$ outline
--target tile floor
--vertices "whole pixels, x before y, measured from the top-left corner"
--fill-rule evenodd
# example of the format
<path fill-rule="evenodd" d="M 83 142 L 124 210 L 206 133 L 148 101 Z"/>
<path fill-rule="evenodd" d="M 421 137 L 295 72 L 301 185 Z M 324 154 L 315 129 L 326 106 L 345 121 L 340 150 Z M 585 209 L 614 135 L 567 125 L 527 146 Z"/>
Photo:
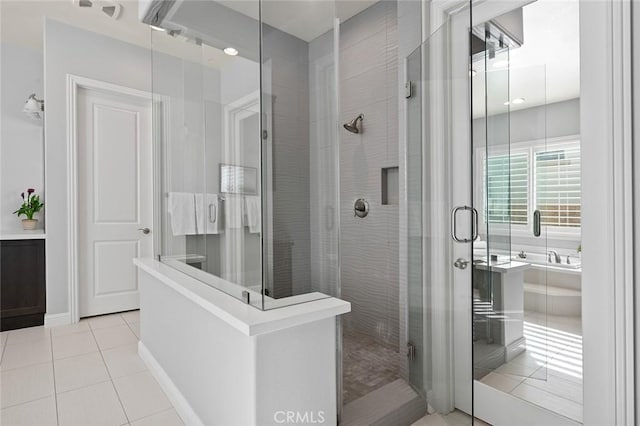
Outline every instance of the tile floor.
<path fill-rule="evenodd" d="M 47 426 L 51 425 L 68 426 L 119 426 L 123 425 L 140 426 L 146 425 L 161 426 L 183 425 L 168 399 L 136 353 L 139 333 L 139 311 L 132 311 L 123 313 L 90 318 L 73 325 L 49 328 L 35 327 L 0 333 L 0 425 L 5 426 Z"/>
<path fill-rule="evenodd" d="M 73 325 L 50 328 L 36 327 L 0 333 L 0 422 L 3 426 L 94 425 L 170 426 L 183 424 L 168 400 L 137 354 L 137 344 L 139 333 L 139 312 L 134 311 L 92 318 Z M 525 318 L 525 333 L 529 348 L 527 352 L 484 377 L 485 383 L 578 421 L 582 422 L 582 339 L 579 318 L 557 317 L 527 314 Z M 427 415 L 413 426 L 461 426 L 471 424 L 469 417 L 458 411 L 445 416 Z M 370 357 L 367 370 L 377 370 L 369 363 L 378 361 L 386 366 L 382 379 L 396 377 L 397 369 L 388 367 L 397 353 L 390 351 Z M 362 348 L 371 347 L 366 339 L 351 336 L 345 340 L 345 352 L 360 358 Z M 379 387 L 377 376 L 367 382 L 355 363 L 350 379 L 357 388 L 357 383 Z"/>
<path fill-rule="evenodd" d="M 472 425 L 472 420 L 470 416 L 460 411 L 457 410 L 447 415 L 434 414 L 425 416 L 412 424 L 411 426 L 468 426 Z M 486 423 L 476 418 L 472 426 L 491 426 Z"/>
<path fill-rule="evenodd" d="M 527 351 L 508 363 L 483 377 L 481 381 L 495 388 L 511 394 L 579 422 L 582 422 L 582 385 L 582 338 L 580 318 L 571 317 L 547 316 L 540 314 L 526 312 L 525 317 L 524 331 L 527 343 Z"/>
<path fill-rule="evenodd" d="M 372 337 L 365 334 L 351 330 L 343 330 L 343 401 L 345 405 L 379 388 L 400 378 L 401 364 L 403 357 L 399 353 L 377 341 Z"/>

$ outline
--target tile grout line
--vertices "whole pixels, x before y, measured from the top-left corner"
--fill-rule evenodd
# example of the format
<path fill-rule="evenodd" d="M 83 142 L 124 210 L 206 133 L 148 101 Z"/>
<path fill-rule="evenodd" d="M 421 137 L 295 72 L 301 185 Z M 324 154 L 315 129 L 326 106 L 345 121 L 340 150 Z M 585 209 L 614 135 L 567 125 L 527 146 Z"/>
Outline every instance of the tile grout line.
<path fill-rule="evenodd" d="M 1 365 L 4 357 L 4 354 L 6 350 L 8 339 L 9 337 L 7 333 L 7 336 L 5 340 L 4 344 L 2 348 L 2 353 L 0 355 L 0 363 Z"/>
<path fill-rule="evenodd" d="M 1 408 L 0 411 L 4 411 L 4 410 L 17 407 L 28 404 L 46 399 L 51 397 L 51 395 L 46 395 L 48 396 L 44 396 L 36 398 L 32 400 L 26 401 L 24 401 L 20 403 L 9 405 Z"/>
<path fill-rule="evenodd" d="M 53 378 L 53 386 L 54 400 L 56 415 L 56 425 L 60 425 L 59 416 L 58 404 L 57 395 L 56 381 L 55 372 L 55 363 L 53 351 L 53 336 L 50 328 L 48 332 L 49 333 L 51 353 L 52 372 Z"/>
<path fill-rule="evenodd" d="M 140 339 L 139 338 L 136 334 L 135 332 L 128 321 L 123 317 L 123 319 L 125 322 L 125 323 L 129 329 L 134 335 L 138 341 L 138 343 Z M 139 320 L 137 323 L 139 324 Z"/>
<path fill-rule="evenodd" d="M 557 415 L 567 418 L 571 420 L 580 422 L 580 420 L 566 414 L 561 413 L 556 410 L 558 409 L 552 409 L 540 403 L 536 403 L 534 402 L 514 394 L 512 393 L 523 384 L 519 385 L 512 391 L 508 393 L 517 398 L 528 402 L 535 405 L 543 408 L 552 412 Z M 551 396 L 551 399 L 560 398 L 565 401 L 578 405 L 582 408 L 583 404 L 578 403 L 569 399 L 563 397 L 530 385 L 526 385 L 532 387 L 538 391 L 542 392 Z"/>
<path fill-rule="evenodd" d="M 127 421 L 123 424 L 130 424 L 129 416 L 126 411 L 124 405 L 116 387 L 113 378 L 105 360 L 101 349 L 95 337 L 94 330 L 89 323 L 89 328 L 96 344 L 99 353 L 110 380 L 109 380 L 115 392 L 121 407 L 122 411 L 124 414 Z M 121 319 L 126 322 L 120 313 L 118 315 Z"/>
<path fill-rule="evenodd" d="M 92 327 L 88 323 L 88 330 L 82 330 L 66 333 L 59 336 L 82 333 L 89 331 L 96 345 L 104 366 L 107 371 L 108 379 L 100 382 L 60 392 L 60 394 L 77 391 L 81 389 L 108 382 L 111 382 L 123 412 L 127 421 L 121 426 L 130 425 L 131 421 L 125 409 L 109 369 L 103 355 L 103 351 L 99 346 Z M 51 329 L 47 330 L 49 341 L 49 345 L 51 352 L 50 357 L 50 361 L 43 362 L 17 367 L 5 371 L 10 371 L 22 368 L 26 368 L 38 365 L 51 364 L 53 379 L 53 394 L 56 412 L 56 425 L 60 424 L 58 403 L 55 372 L 56 370 L 56 361 L 93 354 L 94 352 L 83 353 L 55 360 L 53 349 L 53 336 Z M 49 398 L 50 394 L 42 397 L 5 407 L 2 410 L 38 401 Z M 147 415 L 134 421 L 141 420 L 164 413 L 176 410 L 172 403 L 171 407 L 161 411 Z M 135 334 L 129 322 L 120 314 L 116 314 L 121 317 L 129 329 L 134 335 L 139 343 L 139 339 Z M 1 354 L 6 350 L 6 341 Z M 107 348 L 104 350 L 110 350 L 116 348 Z M 135 374 L 144 373 L 144 372 L 133 373 Z M 19 342 L 23 344 L 29 342 Z"/>
<path fill-rule="evenodd" d="M 524 384 L 528 386 L 532 387 L 538 390 L 545 392 L 554 396 L 557 396 L 566 400 L 571 401 L 582 406 L 583 406 L 583 403 L 575 401 L 571 399 L 567 398 L 560 394 L 558 394 L 528 383 L 524 382 L 529 379 L 538 380 L 532 376 L 544 368 L 546 366 L 542 366 L 529 376 L 525 378 L 522 382 L 517 385 L 516 388 L 521 385 Z M 581 385 L 561 377 L 555 377 L 558 379 L 568 383 L 572 385 L 575 385 L 580 388 L 584 387 Z M 548 383 L 548 379 L 549 373 L 546 374 L 547 379 L 543 380 L 546 383 Z M 514 388 L 510 393 L 516 389 Z"/>

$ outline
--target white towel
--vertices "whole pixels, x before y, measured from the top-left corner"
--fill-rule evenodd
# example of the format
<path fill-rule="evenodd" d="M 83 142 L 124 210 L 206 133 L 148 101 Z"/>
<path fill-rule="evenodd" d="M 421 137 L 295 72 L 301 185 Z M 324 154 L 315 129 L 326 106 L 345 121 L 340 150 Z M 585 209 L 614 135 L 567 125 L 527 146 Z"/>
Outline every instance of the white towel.
<path fill-rule="evenodd" d="M 196 224 L 195 198 L 193 193 L 171 192 L 168 195 L 167 207 L 170 219 L 173 235 L 196 235 Z"/>
<path fill-rule="evenodd" d="M 250 233 L 261 233 L 261 200 L 259 196 L 248 196 L 245 198 L 246 208 L 246 212 L 247 224 Z"/>
<path fill-rule="evenodd" d="M 195 193 L 196 205 L 196 212 L 197 230 L 198 234 L 218 234 L 220 231 L 220 219 L 218 199 L 218 194 L 207 194 Z"/>
<path fill-rule="evenodd" d="M 224 204 L 225 208 L 225 222 L 226 228 L 231 229 L 238 229 L 243 227 L 244 223 L 244 217 L 245 213 L 244 204 L 244 200 L 242 196 L 235 195 L 231 195 L 227 194 L 225 198 Z"/>

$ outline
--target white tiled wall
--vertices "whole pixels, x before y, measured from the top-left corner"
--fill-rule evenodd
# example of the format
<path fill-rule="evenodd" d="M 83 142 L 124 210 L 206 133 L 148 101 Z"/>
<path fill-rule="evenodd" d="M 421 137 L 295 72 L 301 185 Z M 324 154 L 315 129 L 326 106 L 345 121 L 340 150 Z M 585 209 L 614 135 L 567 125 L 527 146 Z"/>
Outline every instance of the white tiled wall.
<path fill-rule="evenodd" d="M 344 131 L 340 132 L 340 199 L 342 278 L 342 297 L 352 303 L 352 313 L 345 318 L 345 325 L 379 338 L 390 345 L 397 346 L 399 342 L 398 235 L 399 231 L 398 205 L 381 205 L 381 169 L 398 165 L 398 68 L 397 3 L 393 1 L 381 1 L 340 25 L 340 123 L 349 121 L 360 113 L 364 113 L 363 132 L 357 135 Z M 369 202 L 370 214 L 362 219 L 354 217 L 353 201 L 361 196 Z"/>

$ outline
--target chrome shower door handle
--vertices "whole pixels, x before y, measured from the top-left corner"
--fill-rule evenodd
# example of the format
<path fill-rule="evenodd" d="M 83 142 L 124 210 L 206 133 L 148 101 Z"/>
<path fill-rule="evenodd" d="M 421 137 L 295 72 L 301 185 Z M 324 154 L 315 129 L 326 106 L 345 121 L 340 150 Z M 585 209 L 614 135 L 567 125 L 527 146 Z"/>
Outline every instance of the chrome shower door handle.
<path fill-rule="evenodd" d="M 215 223 L 217 218 L 217 210 L 215 204 L 211 203 L 213 204 L 209 204 L 209 222 L 211 223 Z"/>
<path fill-rule="evenodd" d="M 533 213 L 533 235 L 536 237 L 540 237 L 541 233 L 541 214 L 540 210 L 535 210 Z"/>
<path fill-rule="evenodd" d="M 476 241 L 478 239 L 479 233 L 479 217 L 478 212 L 476 208 L 472 207 L 471 210 L 473 218 L 472 227 L 473 225 L 472 234 L 472 241 Z"/>
<path fill-rule="evenodd" d="M 478 236 L 478 214 L 476 209 L 472 207 L 468 206 L 458 206 L 453 209 L 451 215 L 451 236 L 454 241 L 461 243 L 468 243 L 476 240 Z M 472 215 L 471 234 L 471 238 L 459 238 L 457 234 L 457 216 L 460 211 L 470 211 Z"/>

